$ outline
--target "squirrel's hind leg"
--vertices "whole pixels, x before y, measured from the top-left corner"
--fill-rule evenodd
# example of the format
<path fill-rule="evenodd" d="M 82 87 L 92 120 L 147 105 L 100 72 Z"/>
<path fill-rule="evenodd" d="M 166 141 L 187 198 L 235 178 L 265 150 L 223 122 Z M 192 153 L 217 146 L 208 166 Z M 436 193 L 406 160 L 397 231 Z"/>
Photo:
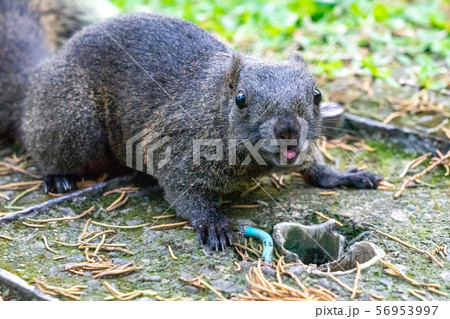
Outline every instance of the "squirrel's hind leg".
<path fill-rule="evenodd" d="M 76 79 L 77 69 L 70 66 L 63 67 L 56 65 L 55 67 L 47 66 L 41 69 L 37 77 L 33 79 L 32 84 L 23 104 L 24 108 L 21 130 L 25 148 L 42 175 L 46 176 L 43 186 L 45 192 L 65 193 L 75 190 L 77 179 L 91 174 L 102 175 L 113 157 L 109 152 L 109 146 L 107 137 L 99 120 L 100 116 L 96 112 L 96 103 L 86 86 L 88 80 L 79 75 Z M 61 75 L 62 69 L 66 72 Z"/>

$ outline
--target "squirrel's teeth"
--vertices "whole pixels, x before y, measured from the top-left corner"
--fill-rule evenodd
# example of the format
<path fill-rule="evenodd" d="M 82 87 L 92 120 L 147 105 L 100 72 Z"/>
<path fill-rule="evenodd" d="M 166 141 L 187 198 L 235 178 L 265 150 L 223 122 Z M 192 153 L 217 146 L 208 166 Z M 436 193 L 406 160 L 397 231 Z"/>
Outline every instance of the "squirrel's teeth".
<path fill-rule="evenodd" d="M 285 154 L 284 154 L 287 159 L 291 159 L 295 157 L 297 155 L 296 151 L 292 150 L 286 150 Z"/>

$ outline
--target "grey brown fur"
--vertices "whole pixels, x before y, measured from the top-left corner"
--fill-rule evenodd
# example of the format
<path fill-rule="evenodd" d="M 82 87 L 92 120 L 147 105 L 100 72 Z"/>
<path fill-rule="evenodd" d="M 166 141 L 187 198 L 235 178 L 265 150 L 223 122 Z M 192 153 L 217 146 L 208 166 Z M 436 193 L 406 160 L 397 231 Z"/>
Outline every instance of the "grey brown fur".
<path fill-rule="evenodd" d="M 227 220 L 219 208 L 221 194 L 232 190 L 240 183 L 270 172 L 303 169 L 313 184 L 324 187 L 349 186 L 359 188 L 375 188 L 379 180 L 378 176 L 362 171 L 336 173 L 312 162 L 313 141 L 321 136 L 321 119 L 313 100 L 315 82 L 300 55 L 294 52 L 287 61 L 267 61 L 242 54 L 230 48 L 190 22 L 154 14 L 138 13 L 120 16 L 86 28 L 76 34 L 53 56 L 49 56 L 49 50 L 41 44 L 47 30 L 33 22 L 25 28 L 40 35 L 37 43 L 29 41 L 28 45 L 36 48 L 37 55 L 19 56 L 16 65 L 29 58 L 33 61 L 25 68 L 28 81 L 11 91 L 11 96 L 17 96 L 13 103 L 5 104 L 2 96 L 1 110 L 17 109 L 13 118 L 1 113 L 0 121 L 20 123 L 20 136 L 28 152 L 46 177 L 45 189 L 62 192 L 72 190 L 77 177 L 112 170 L 126 163 L 126 141 L 146 129 L 170 137 L 171 162 L 161 168 L 157 167 L 153 175 L 164 189 L 166 198 L 175 208 L 180 217 L 188 219 L 203 242 L 216 249 L 231 241 Z M 263 143 L 260 154 L 268 165 L 259 165 L 254 161 L 247 165 L 228 165 L 229 151 L 233 146 L 230 139 L 248 139 L 254 144 L 260 139 L 293 139 L 299 142 L 294 149 L 297 159 L 304 158 L 309 159 L 300 166 L 291 161 L 287 166 L 280 165 L 280 147 Z M 222 161 L 208 161 L 202 156 L 200 166 L 193 162 L 193 139 L 222 139 L 226 155 Z M 245 144 L 237 142 L 237 164 L 242 163 L 248 154 Z M 239 109 L 235 100 L 238 91 L 246 91 L 247 108 Z M 164 153 L 158 149 L 154 158 L 161 159 Z M 3 41 L 1 45 L 8 48 L 16 44 Z M 32 68 L 41 59 L 39 66 Z M 22 83 L 23 78 L 14 81 Z"/>
<path fill-rule="evenodd" d="M 21 112 L 18 106 L 23 100 L 28 84 L 28 78 L 32 69 L 44 59 L 51 56 L 58 48 L 87 22 L 77 7 L 68 1 L 42 0 L 0 0 L 0 106 L 0 134 L 17 132 L 17 126 L 20 121 Z"/>

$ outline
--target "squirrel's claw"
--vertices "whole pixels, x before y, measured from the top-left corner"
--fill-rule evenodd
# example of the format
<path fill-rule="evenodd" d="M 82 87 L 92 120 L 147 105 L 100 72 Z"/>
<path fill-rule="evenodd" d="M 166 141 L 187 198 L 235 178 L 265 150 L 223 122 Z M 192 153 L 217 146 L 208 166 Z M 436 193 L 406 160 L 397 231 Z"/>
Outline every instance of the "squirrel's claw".
<path fill-rule="evenodd" d="M 44 180 L 42 186 L 44 193 L 48 194 L 49 192 L 61 194 L 69 192 L 76 190 L 76 182 L 77 180 L 75 176 L 69 175 L 47 175 Z"/>
<path fill-rule="evenodd" d="M 193 227 L 196 229 L 198 238 L 201 243 L 206 245 L 212 250 L 220 251 L 220 250 L 224 251 L 227 245 L 232 245 L 232 236 L 228 229 L 228 224 L 225 218 L 222 220 L 209 220 L 206 222 Z"/>

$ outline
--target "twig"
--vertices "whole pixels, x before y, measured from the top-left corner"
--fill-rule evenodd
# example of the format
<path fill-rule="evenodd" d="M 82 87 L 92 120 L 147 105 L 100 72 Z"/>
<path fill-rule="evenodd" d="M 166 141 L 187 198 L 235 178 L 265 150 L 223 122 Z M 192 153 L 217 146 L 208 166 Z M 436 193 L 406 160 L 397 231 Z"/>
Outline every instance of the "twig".
<path fill-rule="evenodd" d="M 16 171 L 29 176 L 36 179 L 41 179 L 42 177 L 27 170 L 23 169 L 22 168 L 6 162 L 2 161 L 0 161 L 0 166 L 3 166 L 8 168 L 12 170 L 12 171 Z"/>
<path fill-rule="evenodd" d="M 168 248 L 171 258 L 176 261 L 178 259 L 175 255 L 170 245 L 169 244 Z"/>
<path fill-rule="evenodd" d="M 0 198 L 6 199 L 8 201 L 11 199 L 6 195 L 1 193 L 0 194 Z"/>
<path fill-rule="evenodd" d="M 361 271 L 361 269 L 358 261 L 356 261 L 356 274 L 354 283 L 353 290 L 351 297 L 352 298 L 354 298 L 356 296 L 358 283 L 360 277 Z"/>
<path fill-rule="evenodd" d="M 70 217 L 57 218 L 38 220 L 40 219 L 33 219 L 27 218 L 26 220 L 31 222 L 42 223 L 55 222 L 64 221 L 75 220 L 83 217 L 88 214 L 94 210 L 94 206 L 92 206 L 92 207 L 85 211 L 81 214 L 76 216 Z"/>
<path fill-rule="evenodd" d="M 430 252 L 420 249 L 413 245 L 407 243 L 394 236 L 390 235 L 378 230 L 376 230 L 376 232 L 396 242 L 401 244 L 418 252 L 426 255 L 433 261 L 439 265 L 442 268 L 445 266 L 435 258 Z"/>
<path fill-rule="evenodd" d="M 415 291 L 411 289 L 408 289 L 409 292 L 413 295 L 419 299 L 423 301 L 429 301 L 426 299 L 418 293 Z"/>
<path fill-rule="evenodd" d="M 396 267 L 390 263 L 380 258 L 379 261 L 385 265 L 387 267 L 394 272 L 394 274 L 399 276 L 403 278 L 412 284 L 416 286 L 420 286 L 436 288 L 440 288 L 440 285 L 438 284 L 429 284 L 417 282 L 417 281 L 407 276 Z"/>
<path fill-rule="evenodd" d="M 78 285 L 67 289 L 59 287 L 51 286 L 43 281 L 37 280 L 39 279 L 33 278 L 34 282 L 36 283 L 36 287 L 42 292 L 50 295 L 55 296 L 58 294 L 63 295 L 67 297 L 72 299 L 77 300 L 85 293 L 79 290 L 84 289 L 85 289 L 89 288 L 86 286 Z"/>
<path fill-rule="evenodd" d="M 326 191 L 322 192 L 319 192 L 320 195 L 325 196 L 330 196 L 336 194 L 336 192 L 334 191 Z"/>
<path fill-rule="evenodd" d="M 54 254 L 58 254 L 59 253 L 50 247 L 46 238 L 43 234 L 42 236 L 46 249 Z"/>
<path fill-rule="evenodd" d="M 406 178 L 403 182 L 398 192 L 394 194 L 394 199 L 396 199 L 400 197 L 405 190 L 407 185 L 411 182 L 416 180 L 417 179 L 418 179 L 432 170 L 439 165 L 444 163 L 444 162 L 450 158 L 450 150 L 445 156 L 441 157 L 437 160 L 432 163 L 425 169 L 419 173 L 418 173 L 413 176 Z"/>
<path fill-rule="evenodd" d="M 417 158 L 413 160 L 408 162 L 401 174 L 400 173 L 399 177 L 402 178 L 407 174 L 409 169 L 414 165 L 416 167 L 422 163 L 433 153 L 430 152 L 425 154 L 424 154 Z"/>
<path fill-rule="evenodd" d="M 44 228 L 47 226 L 45 225 L 41 225 L 31 224 L 24 222 L 22 222 L 22 224 L 27 226 L 29 227 L 40 228 Z"/>
<path fill-rule="evenodd" d="M 34 186 L 27 189 L 20 194 L 15 197 L 5 208 L 11 208 L 18 200 L 22 198 L 29 193 L 30 193 L 39 189 L 40 185 L 41 184 L 38 184 Z"/>
<path fill-rule="evenodd" d="M 19 190 L 28 189 L 31 187 L 42 184 L 42 181 L 32 181 L 30 182 L 24 182 L 12 183 L 4 185 L 0 185 L 0 190 Z"/>
<path fill-rule="evenodd" d="M 176 217 L 176 215 L 175 214 L 171 214 L 169 215 L 165 215 L 155 216 L 151 218 L 158 220 L 161 219 L 164 219 Z"/>
<path fill-rule="evenodd" d="M 363 292 L 360 290 L 356 290 L 354 293 L 354 290 L 350 287 L 341 281 L 336 277 L 329 271 L 328 272 L 328 276 L 341 286 L 351 292 L 356 294 L 356 293 L 359 294 Z"/>
<path fill-rule="evenodd" d="M 315 211 L 316 214 L 321 217 L 327 220 L 333 219 L 331 218 L 325 215 L 324 214 L 317 211 Z M 343 227 L 341 226 L 345 226 L 344 225 L 335 219 L 332 220 L 334 220 L 337 225 Z"/>

